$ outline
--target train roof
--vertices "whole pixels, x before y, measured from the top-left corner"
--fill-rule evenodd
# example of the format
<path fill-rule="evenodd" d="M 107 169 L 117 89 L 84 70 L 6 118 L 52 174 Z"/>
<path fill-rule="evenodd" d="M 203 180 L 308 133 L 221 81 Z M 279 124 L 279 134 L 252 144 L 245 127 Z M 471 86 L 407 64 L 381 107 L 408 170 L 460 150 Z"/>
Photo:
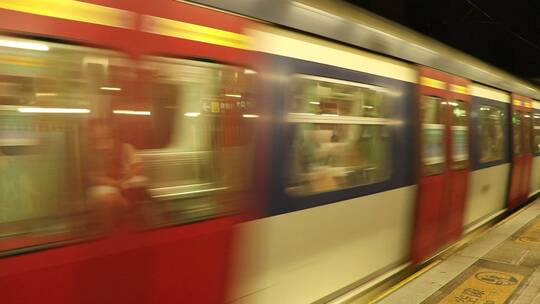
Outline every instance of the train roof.
<path fill-rule="evenodd" d="M 490 65 L 480 60 L 403 26 L 348 3 L 334 0 L 303 0 L 299 1 L 281 0 L 238 0 L 232 1 L 210 0 L 193 0 L 192 2 L 298 30 L 369 50 L 404 60 L 424 65 L 494 87 L 540 100 L 540 88 L 528 82 Z"/>

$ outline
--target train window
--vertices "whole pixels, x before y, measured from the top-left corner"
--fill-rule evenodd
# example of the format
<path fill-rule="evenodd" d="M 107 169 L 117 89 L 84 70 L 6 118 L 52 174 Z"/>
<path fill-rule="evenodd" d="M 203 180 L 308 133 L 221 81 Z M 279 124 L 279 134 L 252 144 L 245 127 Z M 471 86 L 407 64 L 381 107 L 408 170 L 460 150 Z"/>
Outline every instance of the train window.
<path fill-rule="evenodd" d="M 452 159 L 452 169 L 462 169 L 467 167 L 468 161 L 468 108 L 466 103 L 462 101 L 456 100 L 454 101 L 449 101 L 448 104 L 451 108 L 452 115 L 451 124 Z"/>
<path fill-rule="evenodd" d="M 512 121 L 512 133 L 513 143 L 512 141 L 513 149 L 513 155 L 516 156 L 521 156 L 522 154 L 521 128 L 521 111 L 514 110 L 513 112 Z"/>
<path fill-rule="evenodd" d="M 0 254 L 16 249 L 31 248 L 36 245 L 51 244 L 95 233 L 100 223 L 94 221 L 94 209 L 87 201 L 85 162 L 86 122 L 99 114 L 101 106 L 108 104 L 115 96 L 122 94 L 122 81 L 130 78 L 128 60 L 119 54 L 102 50 L 8 37 L 0 37 L 5 42 L 0 48 Z"/>
<path fill-rule="evenodd" d="M 534 131 L 533 136 L 534 136 L 533 149 L 534 153 L 540 153 L 540 114 L 534 114 L 533 117 L 533 124 L 534 122 L 533 131 Z"/>
<path fill-rule="evenodd" d="M 390 134 L 390 126 L 393 122 L 389 118 L 389 109 L 384 88 L 358 83 L 304 75 L 298 75 L 293 78 L 287 120 L 291 125 L 294 134 L 292 146 L 291 162 L 287 190 L 291 195 L 302 196 L 381 182 L 388 179 L 391 175 Z"/>
<path fill-rule="evenodd" d="M 532 139 L 531 135 L 532 123 L 532 114 L 528 112 L 523 112 L 522 118 L 523 128 L 523 152 L 526 156 L 527 155 L 531 154 L 532 150 Z"/>
<path fill-rule="evenodd" d="M 444 138 L 445 126 L 443 123 L 441 115 L 442 111 L 443 102 L 441 98 L 433 96 L 424 96 L 423 98 L 421 110 L 422 124 L 422 175 L 432 175 L 439 174 L 444 170 L 445 158 L 445 148 Z"/>
<path fill-rule="evenodd" d="M 499 107 L 486 105 L 480 105 L 478 116 L 479 144 L 480 162 L 485 163 L 499 160 L 503 158 L 504 138 L 503 126 L 504 122 L 503 112 Z"/>
<path fill-rule="evenodd" d="M 254 125 L 259 116 L 254 106 L 256 87 L 256 72 L 248 69 L 193 61 L 156 58 L 148 58 L 136 65 L 121 54 L 97 49 L 23 39 L 3 38 L 8 42 L 0 48 L 0 255 L 62 242 L 103 232 L 117 223 L 141 214 L 146 224 L 153 227 L 201 220 L 237 210 L 237 202 L 233 200 L 216 201 L 217 194 L 239 194 L 248 184 L 251 152 Z"/>
<path fill-rule="evenodd" d="M 232 211 L 222 202 L 218 202 L 216 197 L 222 192 L 239 191 L 238 186 L 247 185 L 250 154 L 244 149 L 250 145 L 253 134 L 253 124 L 258 116 L 255 109 L 256 72 L 247 69 L 197 61 L 150 57 L 142 63 L 139 94 L 144 97 L 139 104 L 127 105 L 113 118 L 121 140 L 134 146 L 141 161 L 141 174 L 148 182 L 147 189 L 153 203 L 145 206 L 145 214 L 150 214 L 148 225 L 158 226 L 182 223 L 204 219 Z M 135 115 L 141 108 L 146 115 Z"/>

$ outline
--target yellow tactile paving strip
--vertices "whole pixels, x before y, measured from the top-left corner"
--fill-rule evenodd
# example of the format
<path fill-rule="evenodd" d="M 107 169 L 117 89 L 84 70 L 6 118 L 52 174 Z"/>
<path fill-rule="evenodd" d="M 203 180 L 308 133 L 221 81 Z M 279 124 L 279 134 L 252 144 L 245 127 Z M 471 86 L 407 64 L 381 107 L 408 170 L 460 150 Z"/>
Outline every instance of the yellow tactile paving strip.
<path fill-rule="evenodd" d="M 513 294 L 525 277 L 517 273 L 503 272 L 488 268 L 481 268 L 477 270 L 449 294 L 440 301 L 441 304 L 462 303 L 481 303 L 485 304 L 490 303 L 505 303 Z"/>
<path fill-rule="evenodd" d="M 526 285 L 530 275 L 540 266 L 540 219 L 540 215 L 499 245 L 486 254 L 462 273 L 425 300 L 422 304 L 450 304 L 454 303 L 497 304 L 513 303 L 520 294 L 522 287 Z"/>
<path fill-rule="evenodd" d="M 483 304 L 501 304 L 510 303 L 515 297 L 517 293 L 524 285 L 530 275 L 535 270 L 527 267 L 510 265 L 481 260 L 478 261 L 457 277 L 423 302 L 425 304 L 454 304 L 466 303 Z"/>
<path fill-rule="evenodd" d="M 522 233 L 515 238 L 514 242 L 522 244 L 531 245 L 533 245 L 540 244 L 540 220 L 536 220 L 536 222 L 534 223 Z"/>

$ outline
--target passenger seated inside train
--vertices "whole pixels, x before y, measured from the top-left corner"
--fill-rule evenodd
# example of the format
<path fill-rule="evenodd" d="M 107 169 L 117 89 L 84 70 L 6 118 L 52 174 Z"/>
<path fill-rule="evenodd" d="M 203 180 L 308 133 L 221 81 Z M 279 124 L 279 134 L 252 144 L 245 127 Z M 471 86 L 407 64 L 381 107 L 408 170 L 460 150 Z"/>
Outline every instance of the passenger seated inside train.
<path fill-rule="evenodd" d="M 141 162 L 132 145 L 120 141 L 113 135 L 113 129 L 108 121 L 104 120 L 94 120 L 89 123 L 89 168 L 88 170 L 90 186 L 88 192 L 90 199 L 98 203 L 102 206 L 118 209 L 119 208 L 127 208 L 136 203 L 145 201 L 149 198 L 146 192 L 146 187 L 148 183 L 148 179 L 142 175 L 141 168 Z"/>

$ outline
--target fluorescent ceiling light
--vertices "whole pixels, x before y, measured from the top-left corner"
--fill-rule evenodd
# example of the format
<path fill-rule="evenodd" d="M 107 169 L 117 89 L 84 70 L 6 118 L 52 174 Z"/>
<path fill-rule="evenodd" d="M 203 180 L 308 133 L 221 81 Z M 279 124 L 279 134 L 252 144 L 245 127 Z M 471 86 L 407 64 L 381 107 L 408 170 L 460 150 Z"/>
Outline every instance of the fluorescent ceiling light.
<path fill-rule="evenodd" d="M 114 91 L 121 91 L 121 88 L 117 87 L 100 87 L 101 90 Z"/>
<path fill-rule="evenodd" d="M 51 108 L 31 107 L 22 107 L 17 109 L 19 112 L 24 113 L 68 113 L 81 114 L 90 113 L 90 109 L 78 108 Z"/>
<path fill-rule="evenodd" d="M 259 116 L 260 115 L 252 114 L 243 114 L 242 116 L 245 118 L 258 118 Z"/>
<path fill-rule="evenodd" d="M 47 45 L 39 43 L 26 42 L 14 40 L 8 40 L 0 39 L 0 46 L 5 47 L 24 49 L 30 50 L 43 51 L 47 51 L 50 49 Z"/>
<path fill-rule="evenodd" d="M 125 110 L 113 110 L 113 113 L 116 114 L 134 115 L 142 115 L 147 116 L 151 115 L 151 112 L 149 111 L 143 111 Z"/>
<path fill-rule="evenodd" d="M 239 98 L 243 97 L 239 94 L 225 94 L 225 96 L 230 97 Z"/>
<path fill-rule="evenodd" d="M 290 115 L 312 115 L 310 116 L 315 115 L 317 114 L 313 113 L 295 113 L 291 112 L 293 113 L 287 113 Z"/>
<path fill-rule="evenodd" d="M 257 72 L 253 70 L 247 69 L 245 69 L 244 72 L 244 74 L 257 74 Z"/>
<path fill-rule="evenodd" d="M 184 113 L 184 116 L 191 117 L 196 117 L 200 116 L 200 113 L 198 112 L 188 112 Z"/>
<path fill-rule="evenodd" d="M 310 101 L 309 103 L 311 104 L 318 105 L 321 103 L 317 101 Z"/>
<path fill-rule="evenodd" d="M 58 94 L 56 93 L 35 93 L 35 96 L 38 97 L 51 97 L 58 96 Z"/>

